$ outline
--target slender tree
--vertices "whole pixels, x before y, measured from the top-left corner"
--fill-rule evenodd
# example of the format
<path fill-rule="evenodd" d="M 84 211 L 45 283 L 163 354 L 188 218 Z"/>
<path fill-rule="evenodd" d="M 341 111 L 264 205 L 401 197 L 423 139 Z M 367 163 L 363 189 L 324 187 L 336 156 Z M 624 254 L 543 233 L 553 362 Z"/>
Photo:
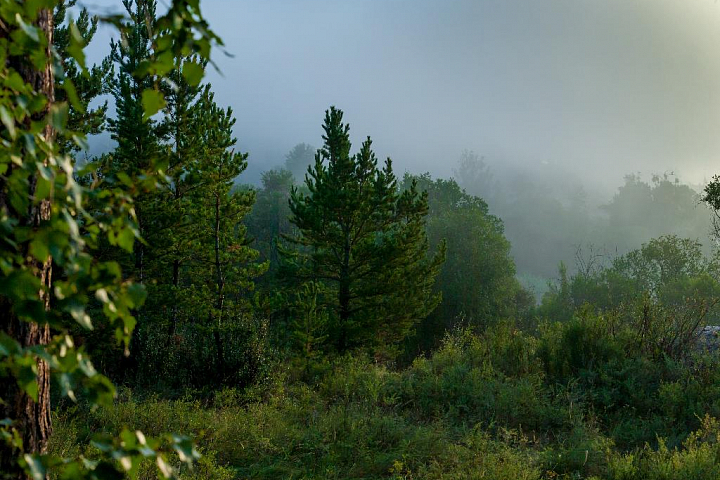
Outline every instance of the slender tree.
<path fill-rule="evenodd" d="M 262 187 L 257 191 L 255 204 L 251 213 L 246 219 L 248 230 L 253 237 L 256 247 L 260 251 L 262 259 L 269 261 L 270 265 L 268 275 L 264 275 L 265 283 L 270 283 L 269 287 L 274 287 L 273 280 L 276 276 L 279 260 L 277 241 L 281 235 L 290 233 L 292 226 L 289 221 L 290 213 L 288 203 L 293 182 L 293 177 L 290 171 L 285 169 L 273 169 L 262 173 Z"/>
<path fill-rule="evenodd" d="M 286 236 L 290 248 L 283 248 L 285 277 L 293 282 L 310 280 L 324 283 L 330 292 L 323 301 L 333 315 L 329 322 L 329 335 L 337 351 L 341 352 L 359 346 L 373 347 L 392 346 L 407 335 L 418 321 L 427 316 L 439 302 L 441 296 L 431 291 L 444 257 L 444 244 L 435 255 L 428 255 L 428 242 L 425 231 L 425 217 L 428 211 L 427 193 L 418 193 L 415 183 L 403 192 L 399 190 L 389 158 L 380 170 L 369 137 L 355 156 L 350 154 L 349 126 L 343 123 L 343 112 L 332 106 L 325 114 L 323 144 L 306 176 L 307 195 L 294 188 L 290 197 L 291 221 L 298 229 L 299 234 Z"/>
<path fill-rule="evenodd" d="M 157 20 L 155 0 L 122 0 L 127 16 L 122 22 L 123 35 L 120 41 L 111 40 L 109 60 L 113 68 L 107 87 L 114 100 L 116 114 L 107 120 L 108 130 L 117 147 L 108 155 L 103 156 L 99 167 L 102 177 L 128 182 L 142 172 L 157 168 L 167 160 L 166 151 L 161 148 L 162 137 L 155 118 L 147 118 L 143 96 L 147 91 L 156 87 L 156 79 L 153 74 L 139 75 L 140 69 L 154 57 L 152 41 Z M 159 191 L 154 190 L 141 192 L 135 199 L 134 206 L 139 236 L 145 240 L 136 244 L 130 253 L 112 250 L 109 259 L 118 261 L 127 277 L 144 286 L 148 284 L 148 252 L 150 243 L 146 240 L 156 220 L 153 205 Z M 143 363 L 140 357 L 147 339 L 146 333 L 151 311 L 137 312 L 138 327 L 130 348 L 130 355 L 124 357 L 118 362 L 119 376 L 125 377 L 137 375 L 140 365 L 151 363 L 147 358 Z"/>
<path fill-rule="evenodd" d="M 207 86 L 198 102 L 198 125 L 202 125 L 199 137 L 200 157 L 192 174 L 204 179 L 203 187 L 193 190 L 192 209 L 195 235 L 190 273 L 197 287 L 194 307 L 198 321 L 206 320 L 214 340 L 216 373 L 223 380 L 229 375 L 223 336 L 223 332 L 240 319 L 251 316 L 251 299 L 248 295 L 254 288 L 254 279 L 266 271 L 267 263 L 256 263 L 259 254 L 251 245 L 242 219 L 251 211 L 255 196 L 253 191 L 233 189 L 235 180 L 247 167 L 247 154 L 235 152 L 234 148 L 236 141 L 232 132 L 235 122 L 231 108 L 223 109 L 216 104 L 209 86 Z"/>
<path fill-rule="evenodd" d="M 159 139 L 155 120 L 145 118 L 143 99 L 143 92 L 154 86 L 155 79 L 150 75 L 139 76 L 135 75 L 143 63 L 148 61 L 152 54 L 151 38 L 156 17 L 156 5 L 154 0 L 122 0 L 129 17 L 125 26 L 125 34 L 122 41 L 110 40 L 111 52 L 109 58 L 113 63 L 114 70 L 109 89 L 115 101 L 116 116 L 108 122 L 112 138 L 118 143 L 112 155 L 112 164 L 108 167 L 111 173 L 123 172 L 131 175 L 150 165 L 157 157 L 159 150 Z M 139 219 L 142 219 L 142 212 L 139 212 Z"/>
<path fill-rule="evenodd" d="M 327 313 L 318 303 L 318 298 L 320 294 L 321 285 L 313 282 L 308 282 L 302 286 L 297 294 L 293 307 L 294 320 L 291 325 L 291 336 L 294 347 L 299 354 L 299 358 L 306 376 L 310 375 L 313 362 L 322 355 L 322 347 L 327 337 L 325 330 L 327 322 Z"/>
<path fill-rule="evenodd" d="M 192 204 L 194 192 L 205 187 L 208 180 L 199 173 L 198 164 L 203 155 L 202 139 L 205 131 L 210 127 L 204 123 L 204 104 L 199 101 L 207 87 L 187 81 L 180 72 L 189 65 L 205 68 L 205 63 L 199 64 L 192 58 L 180 58 L 175 61 L 179 68 L 169 75 L 174 87 L 168 89 L 165 96 L 167 103 L 157 129 L 160 137 L 165 139 L 165 153 L 167 157 L 166 182 L 151 200 L 152 222 L 146 233 L 151 250 L 147 255 L 152 270 L 153 286 L 150 292 L 151 307 L 157 316 L 165 317 L 157 320 L 167 322 L 166 344 L 170 342 L 176 332 L 183 303 L 182 275 L 192 252 L 192 243 L 195 236 L 195 220 L 192 216 Z"/>

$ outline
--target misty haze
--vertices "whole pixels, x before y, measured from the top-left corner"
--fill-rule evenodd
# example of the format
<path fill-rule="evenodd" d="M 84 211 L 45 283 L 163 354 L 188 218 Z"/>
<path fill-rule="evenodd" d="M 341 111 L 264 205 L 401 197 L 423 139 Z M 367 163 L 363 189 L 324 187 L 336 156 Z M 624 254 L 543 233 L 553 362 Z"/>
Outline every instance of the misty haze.
<path fill-rule="evenodd" d="M 714 0 L 342 0 L 0 0 L 0 324 L 0 478 L 18 480 L 83 479 L 473 479 L 702 480 L 720 477 L 720 14 Z"/>

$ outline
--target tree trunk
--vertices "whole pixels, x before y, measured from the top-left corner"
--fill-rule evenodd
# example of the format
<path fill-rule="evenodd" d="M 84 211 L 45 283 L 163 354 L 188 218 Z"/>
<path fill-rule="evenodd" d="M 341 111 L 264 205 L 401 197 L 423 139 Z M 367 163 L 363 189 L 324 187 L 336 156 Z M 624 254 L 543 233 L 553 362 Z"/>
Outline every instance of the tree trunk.
<path fill-rule="evenodd" d="M 48 441 L 52 430 L 51 422 L 50 391 L 50 373 L 48 363 L 38 359 L 37 366 L 38 398 L 37 402 L 31 398 L 11 379 L 3 379 L 1 396 L 4 403 L 0 403 L 0 418 L 11 418 L 22 437 L 24 453 L 37 454 L 46 453 Z M 17 318 L 9 301 L 0 297 L 0 321 L 3 331 L 25 347 L 48 344 L 50 339 L 50 330 L 47 324 L 28 323 Z M 12 68 L 18 71 L 26 82 L 32 85 L 36 91 L 45 95 L 48 101 L 45 111 L 32 120 L 38 120 L 44 116 L 54 101 L 54 76 L 50 61 L 42 71 L 35 70 L 25 58 L 11 57 L 7 60 Z M 36 228 L 50 218 L 50 200 L 44 200 L 38 205 L 31 206 L 26 215 L 16 212 L 15 216 L 7 205 L 7 198 L 3 198 L 0 206 L 19 220 L 20 224 Z M 41 281 L 43 289 L 38 293 L 47 310 L 50 305 L 50 291 L 52 272 L 52 259 L 48 257 L 44 262 L 33 261 L 30 265 Z M 0 447 L 0 471 L 5 478 L 23 480 L 30 478 L 19 469 L 14 460 L 18 452 L 10 451 L 3 443 Z M 53 14 L 51 10 L 41 10 L 38 15 L 38 26 L 44 33 L 48 41 L 47 58 L 51 58 L 51 48 L 53 40 Z M 28 186 L 28 193 L 31 197 L 35 194 L 36 180 L 31 179 Z M 52 140 L 54 136 L 53 128 L 48 125 L 43 132 L 46 138 Z M 8 195 L 7 191 L 1 191 L 0 196 Z M 29 252 L 24 252 L 27 259 Z"/>
<path fill-rule="evenodd" d="M 176 258 L 173 262 L 172 278 L 173 292 L 173 302 L 171 316 L 168 328 L 166 343 L 166 347 L 169 347 L 172 343 L 177 328 L 178 308 L 176 295 L 179 284 L 180 260 Z"/>
<path fill-rule="evenodd" d="M 225 379 L 225 365 L 224 354 L 220 330 L 223 321 L 224 301 L 224 294 L 225 278 L 222 269 L 222 264 L 220 256 L 220 223 L 221 219 L 220 204 L 220 194 L 215 192 L 214 248 L 217 294 L 215 307 L 217 314 L 216 324 L 214 330 L 214 337 L 216 345 L 217 361 L 217 367 L 220 378 Z"/>
<path fill-rule="evenodd" d="M 339 327 L 338 350 L 343 353 L 348 347 L 348 323 L 350 315 L 350 252 L 351 248 L 349 230 L 345 234 L 342 263 L 340 271 L 340 276 L 338 296 L 339 308 Z"/>

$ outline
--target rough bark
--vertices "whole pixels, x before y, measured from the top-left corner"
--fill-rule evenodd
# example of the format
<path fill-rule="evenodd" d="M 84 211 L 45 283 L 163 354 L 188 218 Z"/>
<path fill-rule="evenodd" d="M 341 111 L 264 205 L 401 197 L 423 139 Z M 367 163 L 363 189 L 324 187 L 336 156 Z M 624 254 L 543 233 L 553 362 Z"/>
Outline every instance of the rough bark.
<path fill-rule="evenodd" d="M 50 411 L 50 371 L 46 362 L 39 360 L 37 363 L 38 401 L 36 402 L 20 389 L 14 381 L 3 380 L 1 397 L 4 403 L 0 403 L 0 418 L 9 418 L 14 421 L 23 441 L 23 449 L 25 453 L 46 453 L 48 441 L 52 430 Z M 4 331 L 24 347 L 48 344 L 50 339 L 49 325 L 22 321 L 15 314 L 9 300 L 0 296 L 0 322 Z M 48 100 L 46 110 L 39 117 L 43 116 L 54 101 L 54 74 L 50 63 L 41 71 L 36 71 L 24 58 L 10 57 L 8 61 L 36 91 L 44 94 Z M 30 265 L 39 278 L 44 288 L 38 293 L 47 310 L 50 305 L 49 293 L 52 277 L 52 259 L 48 258 L 43 262 L 36 262 Z M 38 205 L 31 206 L 26 215 L 16 214 L 21 225 L 36 227 L 50 218 L 50 200 L 44 200 Z M 10 451 L 4 446 L 0 446 L 0 470 L 5 478 L 22 480 L 29 479 L 18 467 L 14 459 L 17 453 Z M 48 41 L 47 59 L 50 59 L 50 50 L 53 40 L 53 15 L 51 10 L 41 10 L 38 17 L 38 26 L 42 29 Z M 43 133 L 48 140 L 54 138 L 54 130 L 48 125 Z M 32 179 L 27 187 L 30 197 L 34 196 L 36 182 Z M 9 210 L 6 198 L 2 198 L 1 206 Z M 3 189 L 0 196 L 7 196 L 7 191 Z"/>

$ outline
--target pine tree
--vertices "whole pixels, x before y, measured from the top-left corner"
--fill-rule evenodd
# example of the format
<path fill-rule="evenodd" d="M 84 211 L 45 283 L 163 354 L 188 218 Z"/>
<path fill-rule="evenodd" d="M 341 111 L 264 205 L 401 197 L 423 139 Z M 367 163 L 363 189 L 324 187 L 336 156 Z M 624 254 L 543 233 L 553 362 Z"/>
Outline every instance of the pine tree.
<path fill-rule="evenodd" d="M 284 169 L 272 169 L 263 173 L 261 178 L 262 188 L 257 191 L 255 204 L 251 213 L 246 219 L 246 223 L 263 260 L 267 260 L 270 264 L 268 274 L 263 277 L 263 283 L 270 289 L 275 287 L 274 281 L 276 277 L 279 261 L 277 242 L 281 235 L 289 233 L 292 226 L 289 221 L 290 213 L 288 203 L 293 182 L 293 177 L 291 171 Z"/>
<path fill-rule="evenodd" d="M 305 283 L 297 294 L 293 310 L 295 318 L 291 326 L 291 337 L 295 347 L 299 352 L 306 377 L 310 374 L 312 364 L 322 353 L 321 349 L 327 338 L 326 330 L 328 317 L 327 313 L 319 303 L 318 300 L 321 295 L 322 284 L 311 282 Z"/>
<path fill-rule="evenodd" d="M 170 373 L 167 378 L 184 384 L 211 381 L 209 366 L 223 381 L 241 369 L 242 343 L 233 341 L 233 354 L 226 353 L 224 334 L 238 318 L 252 318 L 248 292 L 254 289 L 253 279 L 266 267 L 256 262 L 257 252 L 250 247 L 241 221 L 254 202 L 253 192 L 232 192 L 235 178 L 245 169 L 247 155 L 234 152 L 232 111 L 219 108 L 215 103 L 210 86 L 191 81 L 208 65 L 193 56 L 172 58 L 175 69 L 169 74 L 164 93 L 164 105 L 159 115 L 149 119 L 144 116 L 145 98 L 141 95 L 153 80 L 135 74 L 153 53 L 149 39 L 155 24 L 155 2 L 151 0 L 123 0 L 130 19 L 125 41 L 112 44 L 111 58 L 117 67 L 111 87 L 117 105 L 117 116 L 108 123 L 118 145 L 104 168 L 108 175 L 121 177 L 144 169 L 160 159 L 165 175 L 164 185 L 135 202 L 140 233 L 145 243 L 136 249 L 130 270 L 136 280 L 146 285 L 149 298 L 140 316 L 133 354 L 138 381 L 148 380 L 159 371 Z M 192 352 L 193 362 L 187 362 L 188 352 Z M 206 345 L 206 337 L 213 338 L 212 345 Z"/>
<path fill-rule="evenodd" d="M 166 183 L 151 200 L 152 222 L 146 230 L 148 244 L 152 247 L 148 254 L 149 274 L 153 279 L 148 308 L 156 310 L 160 321 L 167 324 L 165 344 L 169 344 L 175 334 L 183 307 L 185 297 L 183 293 L 183 272 L 192 253 L 192 243 L 196 228 L 192 213 L 193 192 L 204 187 L 207 180 L 198 174 L 198 163 L 202 155 L 201 137 L 208 126 L 203 124 L 203 106 L 199 100 L 206 87 L 190 84 L 180 72 L 186 64 L 196 64 L 192 58 L 175 59 L 179 68 L 168 75 L 175 88 L 168 88 L 165 97 L 167 104 L 163 111 L 164 115 L 156 130 L 161 138 L 165 139 L 164 145 L 167 158 Z"/>
<path fill-rule="evenodd" d="M 156 17 L 156 5 L 154 0 L 122 0 L 129 18 L 124 26 L 124 38 L 120 41 L 110 40 L 111 52 L 109 58 L 114 67 L 109 89 L 115 101 L 116 117 L 108 120 L 109 131 L 117 146 L 102 167 L 103 175 L 111 177 L 131 178 L 155 165 L 160 158 L 160 139 L 154 119 L 145 119 L 143 100 L 143 92 L 153 88 L 155 79 L 150 75 L 139 76 L 135 74 L 141 65 L 151 57 L 151 44 L 152 30 Z M 145 259 L 146 247 L 141 242 L 134 250 L 130 265 L 125 269 L 136 281 L 143 283 L 145 279 Z M 147 233 L 151 209 L 147 207 L 151 200 L 147 195 L 141 195 L 136 199 L 135 208 L 140 236 L 144 238 Z"/>
<path fill-rule="evenodd" d="M 159 138 L 154 119 L 144 119 L 143 92 L 154 86 L 154 79 L 151 75 L 141 76 L 135 75 L 141 65 L 150 58 L 152 49 L 150 40 L 156 16 L 156 5 L 154 0 L 122 0 L 129 17 L 123 41 L 110 40 L 111 53 L 109 57 L 116 67 L 109 89 L 114 99 L 117 113 L 115 118 L 108 121 L 112 139 L 118 143 L 112 155 L 112 162 L 109 168 L 110 173 L 123 172 L 130 176 L 146 168 L 156 158 L 159 151 Z"/>
<path fill-rule="evenodd" d="M 296 182 L 302 182 L 307 169 L 314 163 L 314 158 L 317 150 L 309 144 L 301 143 L 294 146 L 285 158 L 285 169 L 291 172 L 292 175 Z"/>
<path fill-rule="evenodd" d="M 167 156 L 161 147 L 162 138 L 155 119 L 146 117 L 143 101 L 143 93 L 155 88 L 156 78 L 152 75 L 137 75 L 140 66 L 147 63 L 152 57 L 152 45 L 153 29 L 156 23 L 156 0 L 122 0 L 127 16 L 122 25 L 122 40 L 111 40 L 108 60 L 113 65 L 107 89 L 114 99 L 116 114 L 107 120 L 108 130 L 117 145 L 113 151 L 99 159 L 100 176 L 112 182 L 129 182 L 144 172 L 158 169 L 157 165 L 167 160 Z M 111 251 L 109 259 L 118 261 L 127 277 L 144 286 L 149 285 L 148 256 L 150 243 L 146 241 L 155 221 L 153 207 L 154 199 L 159 193 L 155 189 L 137 194 L 134 206 L 136 217 L 137 232 L 144 241 L 136 243 L 131 253 Z M 139 365 L 155 363 L 141 358 L 142 352 L 147 351 L 147 330 L 151 330 L 152 306 L 151 307 L 136 313 L 138 325 L 130 347 L 130 355 L 114 362 L 119 364 L 119 375 L 125 377 L 137 375 Z"/>
<path fill-rule="evenodd" d="M 331 293 L 324 296 L 324 303 L 332 314 L 329 324 L 330 339 L 336 350 L 342 352 L 355 347 L 392 347 L 407 335 L 418 321 L 427 316 L 436 306 L 441 298 L 431 290 L 444 258 L 444 245 L 432 256 L 428 256 L 428 243 L 425 231 L 425 217 L 428 211 L 427 195 L 418 193 L 416 185 L 400 193 L 389 158 L 380 170 L 369 136 L 357 154 L 350 155 L 349 125 L 342 123 L 343 112 L 333 107 L 326 112 L 324 126 L 324 146 L 316 153 L 315 162 L 306 175 L 307 195 L 294 188 L 290 197 L 291 220 L 300 234 L 286 237 L 292 248 L 283 248 L 285 277 L 290 281 L 321 281 Z"/>
<path fill-rule="evenodd" d="M 208 85 L 198 101 L 197 115 L 198 134 L 199 157 L 192 175 L 203 179 L 203 186 L 193 190 L 191 206 L 195 235 L 192 251 L 192 263 L 189 274 L 197 288 L 193 300 L 197 322 L 203 322 L 212 334 L 214 349 L 215 371 L 220 380 L 227 380 L 240 366 L 229 366 L 224 334 L 232 335 L 243 322 L 252 322 L 252 299 L 248 294 L 254 290 L 254 279 L 266 271 L 267 263 L 256 263 L 259 253 L 251 247 L 245 226 L 242 221 L 252 208 L 255 196 L 253 191 L 233 189 L 235 180 L 247 167 L 247 154 L 234 152 L 236 141 L 232 131 L 235 121 L 231 108 L 222 109 L 215 103 L 213 94 Z M 241 345 L 230 345 L 235 349 Z"/>
<path fill-rule="evenodd" d="M 68 131 L 81 136 L 95 135 L 102 132 L 105 122 L 108 105 L 106 101 L 97 106 L 91 106 L 92 102 L 106 91 L 105 84 L 109 77 L 112 67 L 110 59 L 106 58 L 98 65 L 94 65 L 83 72 L 68 50 L 73 48 L 70 37 L 72 33 L 66 20 L 68 8 L 76 7 L 77 0 L 59 0 L 54 9 L 54 28 L 53 41 L 56 52 L 62 63 L 62 75 L 56 78 L 56 101 L 67 101 L 67 94 L 64 88 L 66 83 L 72 84 L 80 109 L 74 106 L 75 102 L 69 103 L 69 109 L 67 125 Z M 98 22 L 98 17 L 91 17 L 86 8 L 82 8 L 74 24 L 84 45 L 89 45 L 97 32 Z M 80 150 L 79 145 L 70 138 L 59 138 L 58 143 L 61 152 L 76 152 Z"/>

